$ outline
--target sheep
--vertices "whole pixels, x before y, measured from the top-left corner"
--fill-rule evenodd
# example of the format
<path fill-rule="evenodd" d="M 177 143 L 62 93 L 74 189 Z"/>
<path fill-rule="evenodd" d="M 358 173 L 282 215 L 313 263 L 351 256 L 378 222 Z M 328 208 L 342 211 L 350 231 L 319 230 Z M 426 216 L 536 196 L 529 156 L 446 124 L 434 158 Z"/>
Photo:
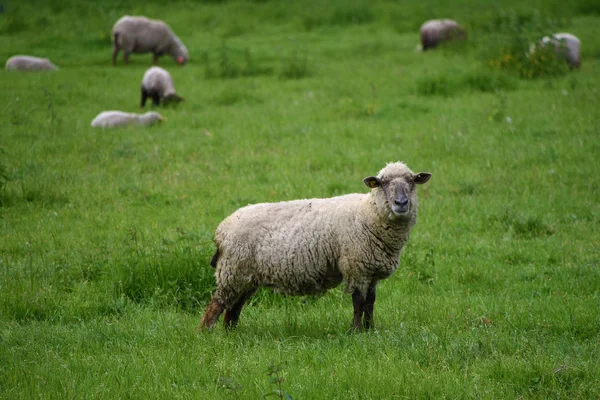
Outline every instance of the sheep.
<path fill-rule="evenodd" d="M 569 33 L 557 33 L 552 35 L 552 37 L 546 36 L 539 41 L 537 45 L 532 45 L 529 52 L 534 53 L 536 50 L 537 46 L 543 47 L 549 44 L 553 45 L 555 53 L 560 56 L 564 57 L 568 64 L 570 69 L 580 68 L 581 58 L 581 44 L 579 39 L 575 36 Z"/>
<path fill-rule="evenodd" d="M 151 125 L 158 121 L 162 121 L 166 120 L 162 115 L 156 112 L 148 112 L 144 114 L 127 113 L 120 111 L 104 111 L 96 116 L 91 123 L 92 127 L 110 128 L 138 124 L 144 126 Z"/>
<path fill-rule="evenodd" d="M 112 63 L 116 67 L 116 61 L 120 48 L 124 53 L 124 63 L 128 65 L 130 53 L 153 53 L 153 64 L 157 64 L 159 56 L 166 54 L 170 55 L 176 62 L 182 65 L 188 61 L 189 57 L 189 53 L 186 47 L 165 22 L 158 20 L 154 20 L 141 16 L 130 16 L 126 15 L 119 19 L 115 24 L 112 31 L 113 47 Z"/>
<path fill-rule="evenodd" d="M 426 22 L 421 26 L 420 31 L 421 45 L 423 51 L 437 47 L 442 41 L 458 40 L 462 40 L 466 39 L 466 32 L 456 21 L 448 19 L 436 19 L 434 20 L 430 20 Z"/>
<path fill-rule="evenodd" d="M 151 97 L 154 105 L 160 105 L 161 101 L 165 104 L 172 102 L 176 102 L 177 103 L 184 100 L 176 94 L 172 78 L 169 72 L 162 68 L 158 67 L 151 67 L 146 72 L 143 77 L 141 85 L 141 107 L 144 107 L 148 97 Z"/>
<path fill-rule="evenodd" d="M 24 55 L 15 55 L 7 60 L 5 68 L 8 71 L 31 71 L 54 70 L 58 70 L 58 67 L 52 63 L 49 59 L 32 56 Z"/>
<path fill-rule="evenodd" d="M 432 175 L 426 172 L 414 174 L 403 162 L 387 163 L 377 176 L 366 177 L 363 181 L 371 190 L 369 194 L 349 194 L 331 198 L 298 200 L 275 203 L 261 203 L 240 208 L 218 225 L 215 236 L 216 251 L 210 263 L 215 268 L 216 290 L 198 326 L 199 331 L 211 329 L 225 310 L 224 325 L 227 330 L 236 326 L 244 304 L 259 287 L 271 287 L 286 294 L 303 295 L 324 292 L 345 282 L 346 292 L 352 294 L 354 311 L 352 330 L 372 329 L 376 287 L 379 281 L 388 277 L 397 269 L 401 250 L 409 238 L 410 232 L 417 219 L 417 197 L 415 184 L 425 184 Z"/>

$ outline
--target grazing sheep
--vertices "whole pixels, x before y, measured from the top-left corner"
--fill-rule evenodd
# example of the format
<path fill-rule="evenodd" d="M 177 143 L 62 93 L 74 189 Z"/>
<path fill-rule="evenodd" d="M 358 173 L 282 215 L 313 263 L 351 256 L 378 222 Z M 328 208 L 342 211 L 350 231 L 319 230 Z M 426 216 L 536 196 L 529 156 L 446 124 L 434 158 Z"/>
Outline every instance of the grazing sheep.
<path fill-rule="evenodd" d="M 430 20 L 421 25 L 420 32 L 421 43 L 423 51 L 437 47 L 442 41 L 458 40 L 462 40 L 466 39 L 466 32 L 456 21 L 448 19 L 438 19 L 434 20 Z"/>
<path fill-rule="evenodd" d="M 141 107 L 144 107 L 148 97 L 151 97 L 154 105 L 160 105 L 161 101 L 165 104 L 172 102 L 179 102 L 184 100 L 176 94 L 172 78 L 169 72 L 162 68 L 158 67 L 151 67 L 145 72 L 141 85 Z"/>
<path fill-rule="evenodd" d="M 111 127 L 120 127 L 135 124 L 139 124 L 145 126 L 151 125 L 158 121 L 165 121 L 164 117 L 158 113 L 154 112 L 148 112 L 144 114 L 127 113 L 120 111 L 104 111 L 97 115 L 94 119 L 91 124 L 92 127 L 100 127 L 104 128 Z"/>
<path fill-rule="evenodd" d="M 225 310 L 224 324 L 227 329 L 236 326 L 245 301 L 262 285 L 289 294 L 300 295 L 324 292 L 345 282 L 347 292 L 352 293 L 354 312 L 352 329 L 371 329 L 377 282 L 388 277 L 397 269 L 401 250 L 407 241 L 417 217 L 417 197 L 415 184 L 425 184 L 432 175 L 425 172 L 414 174 L 403 162 L 389 163 L 378 175 L 365 178 L 363 182 L 372 190 L 367 194 L 353 194 L 323 199 L 309 199 L 275 203 L 264 203 L 246 206 L 236 211 L 219 225 L 215 233 L 216 252 L 210 263 L 216 269 L 216 291 L 201 320 L 198 329 L 210 329 Z"/>
<path fill-rule="evenodd" d="M 570 69 L 579 68 L 580 66 L 581 58 L 581 44 L 579 39 L 575 36 L 569 33 L 557 33 L 552 35 L 552 37 L 545 36 L 539 41 L 538 45 L 543 46 L 550 44 L 554 45 L 554 50 L 556 54 L 564 57 L 569 65 Z M 536 51 L 536 45 L 532 45 L 530 49 L 531 53 Z"/>
<path fill-rule="evenodd" d="M 22 55 L 17 55 L 8 59 L 6 63 L 5 69 L 8 71 L 12 70 L 15 71 L 31 71 L 54 70 L 58 70 L 58 67 L 52 63 L 49 59 L 45 58 L 41 58 L 32 56 Z"/>
<path fill-rule="evenodd" d="M 112 62 L 116 67 L 116 59 L 120 49 L 124 51 L 124 63 L 128 64 L 130 53 L 153 53 L 153 63 L 157 64 L 159 56 L 166 54 L 170 55 L 175 61 L 182 65 L 186 63 L 189 58 L 189 52 L 185 46 L 165 22 L 158 20 L 152 20 L 142 16 L 126 16 L 119 19 L 115 24 L 112 31 L 113 43 L 113 49 Z"/>

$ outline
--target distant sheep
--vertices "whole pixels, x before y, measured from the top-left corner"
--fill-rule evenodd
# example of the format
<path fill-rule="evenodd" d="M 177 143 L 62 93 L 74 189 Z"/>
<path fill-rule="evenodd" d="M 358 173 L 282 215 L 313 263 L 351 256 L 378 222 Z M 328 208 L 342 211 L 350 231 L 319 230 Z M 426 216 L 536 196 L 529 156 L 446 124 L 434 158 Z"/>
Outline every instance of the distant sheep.
<path fill-rule="evenodd" d="M 113 45 L 113 50 L 112 61 L 115 66 L 118 53 L 122 49 L 124 53 L 124 63 L 128 64 L 130 53 L 153 53 L 153 63 L 157 64 L 159 56 L 166 54 L 170 55 L 176 62 L 183 65 L 189 60 L 189 53 L 187 49 L 180 39 L 176 36 L 168 25 L 162 21 L 149 19 L 142 16 L 124 16 L 115 23 L 112 31 Z"/>
<path fill-rule="evenodd" d="M 110 128 L 138 124 L 144 126 L 151 125 L 158 121 L 165 121 L 164 117 L 158 113 L 154 112 L 150 112 L 143 114 L 128 113 L 120 111 L 104 111 L 97 115 L 94 119 L 91 124 L 92 127 Z"/>
<path fill-rule="evenodd" d="M 546 36 L 541 39 L 537 45 L 538 46 L 545 46 L 549 44 L 553 45 L 555 53 L 560 56 L 564 57 L 571 69 L 579 68 L 581 63 L 581 44 L 579 39 L 575 36 L 569 33 L 556 33 L 550 37 Z M 536 45 L 532 45 L 530 51 L 535 53 Z"/>
<path fill-rule="evenodd" d="M 52 63 L 49 59 L 25 55 L 17 55 L 8 59 L 5 67 L 7 71 L 33 71 L 54 70 L 58 70 L 58 67 Z"/>
<path fill-rule="evenodd" d="M 216 291 L 201 320 L 198 329 L 210 329 L 225 310 L 224 325 L 228 329 L 236 325 L 245 302 L 260 287 L 271 287 L 286 294 L 301 295 L 324 292 L 345 282 L 347 292 L 352 293 L 354 312 L 352 327 L 356 330 L 371 329 L 376 289 L 379 281 L 388 277 L 397 269 L 401 250 L 408 240 L 411 230 L 417 219 L 417 201 L 416 184 L 425 184 L 432 175 L 425 172 L 414 174 L 403 162 L 389 163 L 378 175 L 365 178 L 363 182 L 372 190 L 367 194 L 353 194 L 323 199 L 311 199 L 250 205 L 237 210 L 219 225 L 215 233 L 216 252 L 210 264 L 216 268 Z"/>
<path fill-rule="evenodd" d="M 448 19 L 437 19 L 435 20 L 430 20 L 426 22 L 421 26 L 420 31 L 421 44 L 423 51 L 437 47 L 441 42 L 453 40 L 462 40 L 466 39 L 466 32 L 456 21 Z"/>
<path fill-rule="evenodd" d="M 161 101 L 165 104 L 173 102 L 177 103 L 183 100 L 183 98 L 179 97 L 176 93 L 172 78 L 169 72 L 162 68 L 158 67 L 151 67 L 146 72 L 143 77 L 141 85 L 141 107 L 144 107 L 148 97 L 152 98 L 153 105 L 160 105 Z"/>

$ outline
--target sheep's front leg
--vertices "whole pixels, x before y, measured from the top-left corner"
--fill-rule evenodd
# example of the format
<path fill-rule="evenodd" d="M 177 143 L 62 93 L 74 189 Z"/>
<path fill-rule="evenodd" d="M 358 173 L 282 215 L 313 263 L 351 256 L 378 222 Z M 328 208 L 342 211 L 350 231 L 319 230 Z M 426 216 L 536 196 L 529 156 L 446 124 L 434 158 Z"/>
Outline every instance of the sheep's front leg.
<path fill-rule="evenodd" d="M 201 320 L 197 329 L 199 331 L 206 329 L 211 329 L 216 322 L 223 311 L 224 311 L 225 307 L 222 301 L 218 297 L 213 297 L 206 310 Z"/>
<path fill-rule="evenodd" d="M 355 290 L 352 295 L 354 311 L 352 329 L 358 331 L 363 329 L 362 319 L 365 308 L 366 303 L 366 299 L 365 295 L 358 290 Z"/>
<path fill-rule="evenodd" d="M 142 109 L 145 105 L 147 98 L 150 97 L 150 96 L 144 88 L 142 88 L 141 91 L 141 107 Z"/>
<path fill-rule="evenodd" d="M 127 65 L 128 65 L 129 61 L 129 52 L 125 51 L 124 52 L 124 64 Z"/>
<path fill-rule="evenodd" d="M 363 325 L 366 330 L 373 328 L 373 323 L 374 305 L 376 297 L 376 285 L 372 285 L 374 286 L 370 287 L 367 293 L 366 298 L 364 309 L 364 318 Z"/>

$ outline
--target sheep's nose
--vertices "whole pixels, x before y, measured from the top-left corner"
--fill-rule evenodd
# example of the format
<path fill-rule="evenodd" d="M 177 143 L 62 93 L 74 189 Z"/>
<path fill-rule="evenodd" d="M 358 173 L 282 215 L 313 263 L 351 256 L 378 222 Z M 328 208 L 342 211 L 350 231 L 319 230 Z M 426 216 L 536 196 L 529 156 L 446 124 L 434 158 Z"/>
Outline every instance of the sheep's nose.
<path fill-rule="evenodd" d="M 408 198 L 404 197 L 403 198 L 397 199 L 394 201 L 397 206 L 404 208 L 407 206 L 408 206 L 408 202 L 409 202 Z"/>

